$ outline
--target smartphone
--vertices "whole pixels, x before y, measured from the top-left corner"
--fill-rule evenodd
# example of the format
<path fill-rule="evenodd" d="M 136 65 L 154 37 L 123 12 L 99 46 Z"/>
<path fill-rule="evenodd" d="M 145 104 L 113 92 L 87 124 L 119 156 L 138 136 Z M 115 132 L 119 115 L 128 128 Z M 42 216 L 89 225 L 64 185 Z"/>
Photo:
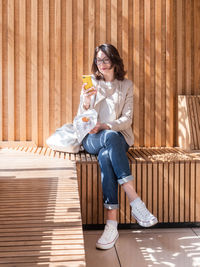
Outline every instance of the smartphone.
<path fill-rule="evenodd" d="M 91 76 L 89 75 L 82 75 L 82 77 L 83 83 L 87 83 L 84 88 L 87 90 L 88 89 L 92 87 L 93 86 Z"/>

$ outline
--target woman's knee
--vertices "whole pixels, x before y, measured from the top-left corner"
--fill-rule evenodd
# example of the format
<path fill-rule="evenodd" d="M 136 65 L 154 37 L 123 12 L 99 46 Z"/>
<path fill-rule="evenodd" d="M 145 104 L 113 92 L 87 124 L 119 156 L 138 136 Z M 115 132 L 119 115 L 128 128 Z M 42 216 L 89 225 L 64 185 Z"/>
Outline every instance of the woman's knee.
<path fill-rule="evenodd" d="M 106 145 L 113 144 L 119 144 L 120 141 L 121 143 L 121 138 L 118 132 L 111 130 L 106 130 L 104 136 L 104 141 Z"/>

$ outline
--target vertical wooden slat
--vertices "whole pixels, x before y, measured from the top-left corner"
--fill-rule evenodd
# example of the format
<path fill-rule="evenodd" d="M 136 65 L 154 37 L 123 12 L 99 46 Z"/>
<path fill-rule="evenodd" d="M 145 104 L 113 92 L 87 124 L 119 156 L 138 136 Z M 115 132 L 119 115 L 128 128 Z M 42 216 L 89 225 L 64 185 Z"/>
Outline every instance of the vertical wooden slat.
<path fill-rule="evenodd" d="M 159 179 L 158 174 L 158 165 L 157 163 L 153 163 L 153 174 L 152 181 L 153 193 L 152 191 L 153 196 L 152 201 L 153 199 L 152 207 L 152 211 L 154 215 L 154 216 L 158 217 L 158 177 Z"/>
<path fill-rule="evenodd" d="M 152 163 L 148 163 L 148 167 L 147 165 L 148 170 L 147 183 L 147 202 L 148 208 L 152 213 L 153 209 L 153 178 L 152 174 L 153 170 L 153 166 Z"/>
<path fill-rule="evenodd" d="M 147 203 L 147 194 L 148 188 L 147 190 L 148 174 L 148 169 L 146 164 L 142 163 L 142 175 L 141 179 L 142 183 L 141 182 L 142 186 L 142 200 L 145 202 L 143 203 Z"/>
<path fill-rule="evenodd" d="M 66 40 L 66 42 L 64 46 L 66 51 L 66 57 L 65 59 L 64 54 L 62 58 L 64 63 L 62 64 L 64 65 L 63 72 L 62 80 L 64 84 L 63 87 L 63 92 L 65 92 L 65 96 L 64 101 L 65 110 L 66 122 L 71 122 L 73 117 L 72 112 L 73 114 L 72 106 L 73 102 L 72 101 L 72 88 L 73 90 L 72 83 L 72 55 L 72 33 L 73 35 L 72 26 L 72 0 L 68 0 L 66 5 L 65 10 L 66 13 L 63 14 L 63 16 L 66 14 L 66 17 L 64 17 L 66 24 L 64 33 Z M 64 42 L 65 38 L 63 41 Z"/>
<path fill-rule="evenodd" d="M 163 187 L 163 197 L 164 195 L 163 199 L 164 213 L 164 222 L 168 222 L 169 218 L 169 164 L 168 162 L 164 162 L 164 171 L 163 176 L 164 180 Z"/>
<path fill-rule="evenodd" d="M 74 28 L 76 25 L 75 35 L 76 33 L 76 44 L 74 52 L 75 57 L 74 58 L 76 61 L 77 62 L 76 67 L 76 80 L 77 82 L 75 84 L 76 87 L 73 88 L 73 104 L 74 102 L 73 109 L 73 115 L 74 117 L 76 113 L 78 108 L 79 98 L 82 81 L 83 67 L 83 53 L 84 55 L 83 46 L 83 0 L 79 0 L 79 1 L 76 0 L 76 7 L 77 9 L 73 11 L 76 12 L 76 17 L 75 19 L 77 20 L 75 26 L 74 24 Z"/>
<path fill-rule="evenodd" d="M 55 110 L 55 128 L 59 128 L 61 125 L 61 0 L 57 0 L 56 2 L 55 0 L 55 93 L 54 97 L 55 105 L 54 112 Z"/>
<path fill-rule="evenodd" d="M 165 146 L 166 144 L 166 55 L 165 57 L 166 53 L 166 0 L 162 0 L 161 7 L 161 127 L 161 146 Z"/>
<path fill-rule="evenodd" d="M 3 85 L 3 70 L 2 72 L 3 66 L 3 58 L 2 54 L 3 46 L 2 40 L 3 40 L 2 36 L 3 32 L 3 3 L 4 2 L 0 1 L 0 140 L 3 140 Z"/>
<path fill-rule="evenodd" d="M 93 217 L 92 215 L 93 219 L 93 224 L 97 224 L 98 222 L 98 183 L 97 176 L 98 178 L 97 173 L 97 165 L 95 164 L 93 164 L 92 168 L 93 174 L 92 172 L 93 184 L 93 188 L 92 195 L 93 207 L 92 205 L 93 209 L 92 211 Z"/>
<path fill-rule="evenodd" d="M 106 3 L 106 27 L 107 25 L 106 32 L 106 41 L 107 43 L 111 43 L 111 0 L 107 0 Z"/>
<path fill-rule="evenodd" d="M 179 171 L 180 171 L 179 167 L 179 163 L 177 161 L 175 164 L 175 168 L 174 185 L 174 222 L 178 222 L 180 217 L 180 189 L 179 191 L 180 187 L 180 178 Z"/>
<path fill-rule="evenodd" d="M 94 22 L 95 18 L 95 9 L 94 2 L 93 0 L 89 0 L 88 11 L 89 12 L 88 17 L 89 21 L 88 30 L 88 60 L 87 58 L 88 64 L 88 73 L 91 73 L 91 67 L 93 59 L 95 44 L 95 26 Z"/>
<path fill-rule="evenodd" d="M 88 202 L 86 202 L 87 200 L 87 181 L 86 183 L 87 175 L 86 164 L 84 164 L 86 163 L 82 164 L 81 169 L 81 192 L 82 190 L 81 198 L 82 208 L 82 212 L 83 224 L 86 224 L 87 222 L 87 205 L 85 205 L 83 204 Z"/>
<path fill-rule="evenodd" d="M 161 91 L 162 86 L 162 82 L 161 78 L 162 72 L 161 74 L 162 66 L 162 39 L 161 41 L 162 33 L 162 24 L 161 26 L 162 18 L 162 1 L 157 1 L 155 7 L 155 17 L 156 21 L 155 24 L 155 39 L 156 37 L 155 44 L 156 53 L 155 55 L 156 59 L 155 60 L 155 96 L 156 100 L 155 105 L 155 138 L 157 145 L 157 146 L 161 146 L 161 135 L 162 131 L 161 126 L 161 117 L 162 111 L 161 113 L 162 107 L 161 108 L 162 89 Z"/>
<path fill-rule="evenodd" d="M 133 37 L 134 39 L 133 32 L 133 0 L 129 0 L 128 5 L 128 50 L 129 54 L 128 59 L 128 66 L 126 66 L 128 79 L 134 80 L 133 79 L 133 62 Z"/>
<path fill-rule="evenodd" d="M 43 46 L 43 86 L 42 107 L 43 117 L 43 121 L 42 125 L 43 133 L 42 145 L 45 141 L 49 135 L 50 122 L 49 117 L 49 1 L 47 0 L 43 0 L 43 35 L 42 33 L 43 39 L 42 38 Z"/>
<path fill-rule="evenodd" d="M 168 180 L 169 186 L 169 200 L 168 198 L 169 204 L 169 217 L 168 221 L 170 222 L 174 222 L 174 205 L 175 207 L 174 200 L 174 186 L 175 182 L 174 167 L 175 164 L 171 162 L 169 164 L 169 176 Z"/>
<path fill-rule="evenodd" d="M 190 216 L 189 218 L 190 222 L 194 222 L 195 220 L 195 165 L 196 165 L 193 161 L 191 164 L 191 170 L 190 187 L 189 197 L 190 199 L 190 206 L 189 208 L 190 212 Z"/>
<path fill-rule="evenodd" d="M 189 222 L 190 204 L 190 188 L 191 184 L 190 186 L 191 178 L 191 169 L 190 162 L 186 162 L 185 165 L 185 189 L 184 187 L 185 193 L 185 215 L 184 222 Z"/>
<path fill-rule="evenodd" d="M 144 135 L 145 137 L 144 128 L 144 116 L 145 106 L 144 99 L 145 91 L 144 84 L 145 80 L 144 65 L 144 56 L 145 58 L 144 49 L 144 0 L 140 0 L 139 3 L 139 9 L 140 7 L 139 16 L 139 61 L 139 89 L 139 103 L 140 101 L 139 108 L 139 117 L 140 115 L 139 124 L 139 142 L 141 146 L 144 146 Z"/>
<path fill-rule="evenodd" d="M 166 146 L 174 146 L 174 123 L 175 125 L 174 116 L 175 111 L 174 100 L 174 93 L 173 93 L 175 89 L 174 83 L 174 78 L 175 52 L 175 48 L 174 50 L 175 42 L 175 20 L 174 1 L 172 0 L 168 0 L 166 6 Z"/>
<path fill-rule="evenodd" d="M 111 42 L 116 48 L 117 46 L 117 1 L 115 0 L 111 0 Z"/>
<path fill-rule="evenodd" d="M 126 0 L 122 0 L 122 55 L 125 68 L 126 70 L 128 67 L 128 57 L 129 53 L 128 38 L 129 38 L 128 31 L 128 9 L 129 11 L 128 5 L 128 1 Z M 119 43 L 118 46 L 119 48 Z"/>
<path fill-rule="evenodd" d="M 101 0 L 100 3 L 100 9 L 99 11 L 100 15 L 99 13 L 100 17 L 100 44 L 106 43 L 106 27 L 107 29 L 106 24 L 106 2 L 108 1 L 104 0 Z"/>
<path fill-rule="evenodd" d="M 150 113 L 149 117 L 150 123 L 150 146 L 154 146 L 155 144 L 155 101 L 156 103 L 155 94 L 155 1 L 150 1 L 150 92 L 149 96 L 150 108 Z"/>
<path fill-rule="evenodd" d="M 87 192 L 87 201 L 86 199 L 87 207 L 87 224 L 91 224 L 92 222 L 92 207 L 93 203 L 92 194 L 93 189 L 92 176 L 92 164 L 87 164 L 87 190 L 86 188 Z"/>
<path fill-rule="evenodd" d="M 8 0 L 7 3 L 8 7 L 7 12 L 8 12 L 7 17 L 7 28 L 8 26 L 7 32 L 8 58 L 7 69 L 8 73 L 7 76 L 8 80 L 7 97 L 8 97 L 7 102 L 8 106 L 7 107 L 7 123 L 6 127 L 8 127 L 7 136 L 8 141 L 10 140 L 14 140 L 15 129 L 13 128 L 15 127 L 14 122 L 14 111 L 15 113 L 14 106 L 14 1 L 10 0 Z"/>
<path fill-rule="evenodd" d="M 31 109 L 31 127 L 32 139 L 37 145 L 39 136 L 38 138 L 39 133 L 38 128 L 38 84 L 37 80 L 38 74 L 38 67 L 37 69 L 38 61 L 38 50 L 37 52 L 38 46 L 38 14 L 37 9 L 38 11 L 38 6 L 37 1 L 31 1 L 31 49 L 30 53 L 31 61 L 31 89 L 31 98 L 32 102 Z"/>
<path fill-rule="evenodd" d="M 194 22 L 194 50 L 193 54 L 194 60 L 194 94 L 199 94 L 200 88 L 200 55 L 199 51 L 200 37 L 199 31 L 200 19 L 200 3 L 198 0 L 194 0 L 194 16 L 193 14 Z"/>
<path fill-rule="evenodd" d="M 185 169 L 184 162 L 181 162 L 180 165 L 180 222 L 184 222 L 185 213 L 184 204 L 185 204 L 184 195 L 185 179 L 185 171 L 184 171 Z"/>
<path fill-rule="evenodd" d="M 195 211 L 196 209 L 195 214 L 195 221 L 199 222 L 200 220 L 200 197 L 199 190 L 198 190 L 200 187 L 200 162 L 197 162 L 196 165 L 196 179 L 195 183 L 196 181 L 195 190 L 195 201 L 196 199 L 195 204 L 196 202 Z"/>
<path fill-rule="evenodd" d="M 151 15 L 151 1 L 145 0 L 144 3 L 144 17 L 145 21 L 144 25 L 145 29 L 144 28 L 145 34 L 145 42 L 144 40 L 145 45 L 144 49 L 145 53 L 144 60 L 145 82 L 145 96 L 144 94 L 145 100 L 144 99 L 145 103 L 144 102 L 145 108 L 144 114 L 145 118 L 145 146 L 149 147 L 151 142 L 150 141 L 151 132 L 150 125 L 153 121 L 150 121 L 150 116 L 151 112 L 150 110 L 151 90 L 151 72 L 150 74 L 151 68 L 150 69 L 151 59 L 151 50 L 150 46 L 151 40 L 151 25 L 150 21 Z"/>
<path fill-rule="evenodd" d="M 19 47 L 19 86 L 20 104 L 19 109 L 20 107 L 20 118 L 19 122 L 20 126 L 20 140 L 25 142 L 26 138 L 26 134 L 27 130 L 26 125 L 26 27 L 26 4 L 25 0 L 21 0 L 23 1 L 19 1 L 19 34 L 20 38 Z"/>
<path fill-rule="evenodd" d="M 186 4 L 186 8 L 187 12 L 185 13 L 186 19 L 185 18 L 186 24 L 185 40 L 186 44 L 185 43 L 186 50 L 185 54 L 186 62 L 186 77 L 185 94 L 191 94 L 192 88 L 191 89 L 192 82 L 191 84 L 192 74 L 192 51 L 191 47 L 192 49 L 191 43 L 192 45 L 192 28 L 191 30 L 192 22 L 191 24 L 192 16 L 192 0 L 187 0 L 185 4 Z"/>
<path fill-rule="evenodd" d="M 163 197 L 164 191 L 163 193 L 164 187 L 163 183 L 164 185 L 163 176 L 164 175 L 163 168 L 164 170 L 163 166 L 163 163 L 158 163 L 158 220 L 159 222 L 163 222 L 163 207 L 164 209 Z"/>
<path fill-rule="evenodd" d="M 140 102 L 139 101 L 140 87 L 139 80 L 140 80 L 139 76 L 140 72 L 139 67 L 139 50 L 140 44 L 139 35 L 139 10 L 140 12 L 139 4 L 140 0 L 135 0 L 133 4 L 133 15 L 134 13 L 133 20 L 133 36 L 134 34 L 133 43 L 133 71 L 134 91 L 134 121 L 133 125 L 134 137 L 134 142 L 135 146 L 138 146 L 140 142 L 139 143 L 139 138 L 140 134 L 139 127 L 140 116 L 139 109 Z"/>
<path fill-rule="evenodd" d="M 98 212 L 99 210 L 98 214 L 99 214 L 98 218 L 98 222 L 99 224 L 103 224 L 104 222 L 104 212 L 103 197 L 102 189 L 101 178 L 100 168 L 98 165 L 97 170 L 98 177 L 97 175 L 98 187 Z"/>

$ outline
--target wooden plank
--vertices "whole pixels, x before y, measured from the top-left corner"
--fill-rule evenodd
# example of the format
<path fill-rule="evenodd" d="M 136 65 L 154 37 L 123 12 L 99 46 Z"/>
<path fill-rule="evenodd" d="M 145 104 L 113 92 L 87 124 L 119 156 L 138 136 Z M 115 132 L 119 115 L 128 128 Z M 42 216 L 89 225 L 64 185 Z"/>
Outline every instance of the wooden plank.
<path fill-rule="evenodd" d="M 195 111 L 193 105 L 193 97 L 188 97 L 189 111 L 189 115 L 191 126 L 190 126 L 192 133 L 192 149 L 198 149 L 197 134 L 196 128 L 195 115 Z"/>
<path fill-rule="evenodd" d="M 54 54 L 55 60 L 55 84 L 54 88 L 55 88 L 54 97 L 54 101 L 55 107 L 54 105 L 55 119 L 55 128 L 59 128 L 61 125 L 61 94 L 62 96 L 61 87 L 61 27 L 62 29 L 61 20 L 61 0 L 56 0 L 54 6 L 55 4 L 55 26 L 54 24 L 55 30 L 55 56 Z"/>
<path fill-rule="evenodd" d="M 42 67 L 43 65 L 43 81 L 42 102 L 42 110 L 43 114 L 42 129 L 43 134 L 42 136 L 41 145 L 44 144 L 46 139 L 48 138 L 49 134 L 50 123 L 49 112 L 49 84 L 50 77 L 49 76 L 49 0 L 43 0 L 43 15 L 42 19 L 43 27 L 42 39 L 43 59 L 42 57 L 43 62 Z"/>
<path fill-rule="evenodd" d="M 161 140 L 162 131 L 161 126 L 162 114 L 161 110 L 162 110 L 162 82 L 162 78 L 161 80 L 162 75 L 161 70 L 162 72 L 162 38 L 161 40 L 162 34 L 162 6 L 162 1 L 159 1 L 155 6 L 155 20 L 156 18 L 155 27 L 155 33 L 156 37 L 155 44 L 156 53 L 155 58 L 156 56 L 155 65 L 155 95 L 156 99 L 155 106 L 155 136 L 156 144 L 157 146 L 161 146 L 162 141 Z"/>
<path fill-rule="evenodd" d="M 184 207 L 185 205 L 185 201 L 184 197 L 185 197 L 184 193 L 185 181 L 185 171 L 184 173 L 185 164 L 181 162 L 180 165 L 180 222 L 184 222 L 185 215 L 185 211 Z"/>
<path fill-rule="evenodd" d="M 97 164 L 92 164 L 92 182 L 93 186 L 92 195 L 92 220 L 93 218 L 92 222 L 93 224 L 97 224 L 98 222 L 98 181 L 97 168 Z"/>
<path fill-rule="evenodd" d="M 197 163 L 196 166 L 196 179 L 195 183 L 196 181 L 195 192 L 196 201 L 195 210 L 195 221 L 200 222 L 200 195 L 198 193 L 198 188 L 200 188 L 200 163 Z"/>
<path fill-rule="evenodd" d="M 140 46 L 139 31 L 139 17 L 140 15 L 139 0 L 135 0 L 134 2 L 133 9 L 133 15 L 134 13 L 133 20 L 133 33 L 134 37 L 133 42 L 133 59 L 132 57 L 133 63 L 133 70 L 134 90 L 134 119 L 133 123 L 134 141 L 134 145 L 137 146 L 139 145 L 139 137 L 140 133 L 139 128 L 140 115 L 139 111 L 140 99 L 139 101 L 140 89 L 139 81 L 140 73 L 140 67 L 139 69 L 140 63 L 139 50 Z"/>
<path fill-rule="evenodd" d="M 169 204 L 169 214 L 168 221 L 170 222 L 174 222 L 174 210 L 175 206 L 174 201 L 174 194 L 175 188 L 174 190 L 175 185 L 175 181 L 174 172 L 175 164 L 172 162 L 170 162 L 169 165 L 169 176 L 168 180 L 169 186 L 168 184 L 169 192 L 169 200 L 168 198 Z"/>
<path fill-rule="evenodd" d="M 166 48 L 166 4 L 167 6 L 166 1 L 161 1 L 161 38 L 160 36 L 161 40 L 161 144 L 159 145 L 164 146 L 166 145 L 166 58 L 165 54 Z"/>
<path fill-rule="evenodd" d="M 199 105 L 200 100 L 200 96 L 192 96 L 192 102 L 193 110 L 194 114 L 193 112 L 194 125 L 196 136 L 196 140 L 195 147 L 198 151 L 200 148 L 200 120 L 199 116 L 200 112 L 200 103 Z"/>
<path fill-rule="evenodd" d="M 200 86 L 200 68 L 199 70 L 200 62 L 200 55 L 198 52 L 200 40 L 200 36 L 198 32 L 200 30 L 198 30 L 200 23 L 200 18 L 199 13 L 200 7 L 200 3 L 199 1 L 195 1 L 193 2 L 194 8 L 193 18 L 194 22 L 194 49 L 193 53 L 194 61 L 194 95 L 198 95 L 199 94 Z"/>
<path fill-rule="evenodd" d="M 20 113 L 19 111 L 20 119 L 19 117 L 20 133 L 20 140 L 24 141 L 27 139 L 26 136 L 26 79 L 26 29 L 26 5 L 25 0 L 23 0 L 19 2 L 19 34 L 20 38 L 19 47 L 19 91 L 20 101 L 19 105 Z"/>
<path fill-rule="evenodd" d="M 111 0 L 111 42 L 116 48 L 117 46 L 117 34 L 118 36 L 117 29 L 117 1 L 115 0 Z"/>
<path fill-rule="evenodd" d="M 195 169 L 196 165 L 193 161 L 191 164 L 191 169 L 190 184 L 189 201 L 190 204 L 189 209 L 189 213 L 190 215 L 189 220 L 190 222 L 194 222 L 195 220 Z"/>
<path fill-rule="evenodd" d="M 31 99 L 32 103 L 31 108 L 31 131 L 32 139 L 38 146 L 38 95 L 37 78 L 38 74 L 38 70 L 37 66 L 38 62 L 37 52 L 38 46 L 38 34 L 37 30 L 38 26 L 38 14 L 37 9 L 38 11 L 38 6 L 37 1 L 31 1 L 31 43 L 30 41 L 31 47 L 30 55 L 31 59 L 31 78 L 30 76 L 31 82 Z"/>
<path fill-rule="evenodd" d="M 98 189 L 98 212 L 99 210 L 98 215 L 99 213 L 98 219 L 98 223 L 101 224 L 105 223 L 104 218 L 104 212 L 103 197 L 102 186 L 101 181 L 101 177 L 100 168 L 98 165 L 97 169 L 97 173 Z"/>
<path fill-rule="evenodd" d="M 166 1 L 166 51 L 168 51 L 166 54 L 166 146 L 174 146 L 174 124 L 175 124 L 173 115 L 176 114 L 175 105 L 173 92 L 175 91 L 174 84 L 174 72 L 175 68 L 174 67 L 175 61 L 176 59 L 174 45 L 175 47 L 175 21 L 176 17 L 175 14 L 174 1 Z"/>
<path fill-rule="evenodd" d="M 179 172 L 180 172 L 179 166 L 180 166 L 178 162 L 175 163 L 175 168 L 174 185 L 174 222 L 179 222 L 180 216 L 180 176 Z"/>
<path fill-rule="evenodd" d="M 3 140 L 3 53 L 2 55 L 3 47 L 3 3 L 4 2 L 0 1 L 0 33 L 1 31 L 0 38 L 0 82 L 1 80 L 0 85 L 0 140 Z"/>
<path fill-rule="evenodd" d="M 66 26 L 63 28 L 63 23 L 61 28 L 66 31 L 64 33 L 66 39 L 67 40 L 63 39 L 63 35 L 62 33 L 63 46 L 65 49 L 66 53 L 66 57 L 62 57 L 63 67 L 63 72 L 62 79 L 64 84 L 63 85 L 63 93 L 66 92 L 65 99 L 65 103 L 66 109 L 65 114 L 66 118 L 66 122 L 72 122 L 73 118 L 72 110 L 72 83 L 73 85 L 72 78 L 72 50 L 72 33 L 73 35 L 72 26 L 72 18 L 73 20 L 72 13 L 72 0 L 70 0 L 66 2 L 66 6 L 64 10 L 62 7 L 62 13 L 65 9 L 66 15 L 65 17 L 63 13 L 63 19 L 65 19 Z"/>
<path fill-rule="evenodd" d="M 150 117 L 151 111 L 150 113 L 151 103 L 150 105 L 151 97 L 151 72 L 150 74 L 151 68 L 150 66 L 151 62 L 151 46 L 150 48 L 151 40 L 151 13 L 151 1 L 145 0 L 144 3 L 144 17 L 145 21 L 144 26 L 144 33 L 145 37 L 144 44 L 145 53 L 144 56 L 144 60 L 145 84 L 145 96 L 144 94 L 145 100 L 144 99 L 145 110 L 144 114 L 145 118 L 145 126 L 144 124 L 145 130 L 145 146 L 149 147 L 151 142 L 150 143 L 151 135 L 151 129 L 150 125 L 152 121 L 150 123 Z"/>
<path fill-rule="evenodd" d="M 163 208 L 164 210 L 164 205 L 163 201 L 164 197 L 163 198 L 164 191 L 163 193 L 164 187 L 164 181 L 163 177 L 164 173 L 164 168 L 163 163 L 158 163 L 158 220 L 159 222 L 163 222 L 164 218 L 163 217 L 164 213 Z"/>
<path fill-rule="evenodd" d="M 153 163 L 152 166 L 153 170 L 152 185 L 153 190 L 152 195 L 152 202 L 153 200 L 152 207 L 152 211 L 154 215 L 154 216 L 158 217 L 158 165 L 157 163 Z"/>
<path fill-rule="evenodd" d="M 106 25 L 107 27 L 106 18 L 106 5 L 107 1 L 105 0 L 101 0 L 100 3 L 100 8 L 99 12 L 100 18 L 100 39 L 99 43 L 101 44 L 106 43 Z"/>
<path fill-rule="evenodd" d="M 6 127 L 8 128 L 7 136 L 7 140 L 9 141 L 13 141 L 14 139 L 14 134 L 15 130 L 14 119 L 15 110 L 14 105 L 14 58 L 14 3 L 12 0 L 8 0 L 7 3 L 7 13 L 8 11 L 7 18 L 7 28 L 8 26 L 7 33 L 7 46 L 8 44 L 7 53 L 8 58 L 7 67 L 7 76 L 9 83 L 8 82 L 7 95 L 7 116 L 7 123 Z"/>
<path fill-rule="evenodd" d="M 185 12 L 185 35 L 185 67 L 186 71 L 185 72 L 186 76 L 185 81 L 186 79 L 185 86 L 185 94 L 187 95 L 191 94 L 192 90 L 193 90 L 191 81 L 193 73 L 192 72 L 192 37 L 193 39 L 192 32 L 192 0 L 188 0 L 190 1 L 186 1 L 185 6 L 185 10 L 187 10 L 187 12 Z"/>
<path fill-rule="evenodd" d="M 153 182 L 153 167 L 152 163 L 148 164 L 147 165 L 147 202 L 148 208 L 152 213 L 153 209 Z"/>
<path fill-rule="evenodd" d="M 169 164 L 168 162 L 164 162 L 164 165 L 163 180 L 164 178 L 163 183 L 163 200 L 164 216 L 164 222 L 168 222 L 169 220 L 169 194 L 168 196 L 169 192 Z"/>
<path fill-rule="evenodd" d="M 92 176 L 92 164 L 88 164 L 86 165 L 87 167 L 87 185 L 86 183 L 87 189 L 86 188 L 87 192 L 87 201 L 86 199 L 87 207 L 87 224 L 92 224 L 92 207 L 93 203 L 92 198 L 93 185 Z"/>

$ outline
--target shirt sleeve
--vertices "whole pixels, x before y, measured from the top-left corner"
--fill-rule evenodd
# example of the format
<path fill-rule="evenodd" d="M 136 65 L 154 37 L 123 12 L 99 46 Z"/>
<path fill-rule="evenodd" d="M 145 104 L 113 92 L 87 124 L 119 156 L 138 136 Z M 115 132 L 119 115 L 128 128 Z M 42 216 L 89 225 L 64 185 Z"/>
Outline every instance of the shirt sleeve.
<path fill-rule="evenodd" d="M 111 129 L 115 131 L 120 131 L 128 129 L 132 124 L 133 114 L 133 85 L 132 82 L 127 91 L 127 92 L 121 114 L 118 119 L 117 119 L 112 122 L 106 123 L 110 128 Z"/>

